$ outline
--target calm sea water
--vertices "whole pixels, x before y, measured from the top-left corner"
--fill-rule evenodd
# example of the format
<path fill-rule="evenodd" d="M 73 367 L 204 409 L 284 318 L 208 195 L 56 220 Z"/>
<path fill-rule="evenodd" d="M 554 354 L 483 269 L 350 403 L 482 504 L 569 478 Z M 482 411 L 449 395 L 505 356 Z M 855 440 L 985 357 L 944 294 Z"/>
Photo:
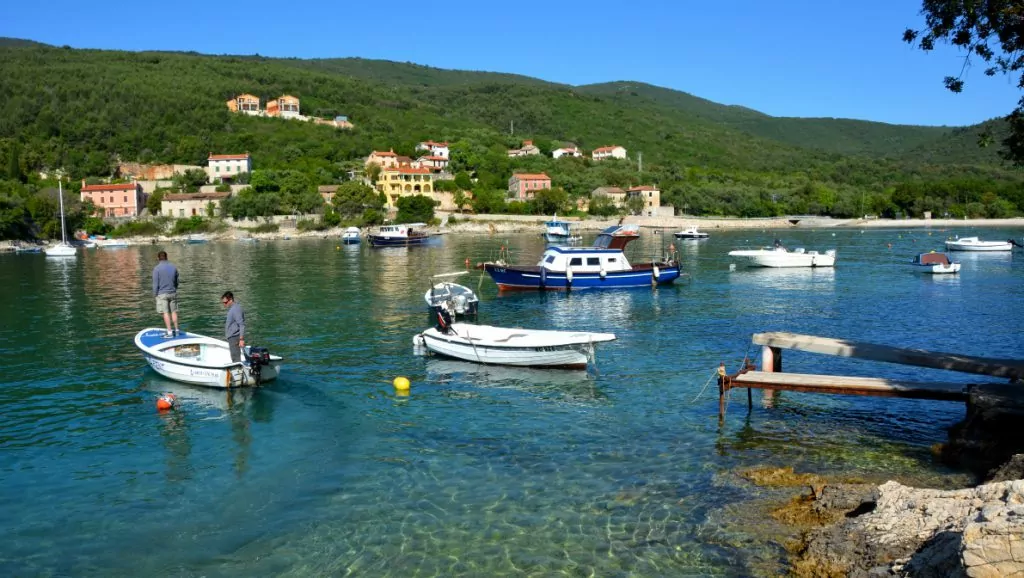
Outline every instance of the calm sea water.
<path fill-rule="evenodd" d="M 620 338 L 598 348 L 596 367 L 587 372 L 494 368 L 412 355 L 412 336 L 428 323 L 422 296 L 430 276 L 494 257 L 504 244 L 518 261 L 534 262 L 544 247 L 538 235 L 447 236 L 435 247 L 400 249 L 338 246 L 336 239 L 92 249 L 70 263 L 32 255 L 0 255 L 0 575 L 364 576 L 507 575 L 771 575 L 780 572 L 787 532 L 765 514 L 777 491 L 751 486 L 735 472 L 764 464 L 869 481 L 892 479 L 952 488 L 967 479 L 934 463 L 929 450 L 964 413 L 961 404 L 784 393 L 768 408 L 757 393 L 749 415 L 743 390 L 733 392 L 724 427 L 717 425 L 717 388 L 710 380 L 720 361 L 735 371 L 756 332 L 782 330 L 989 356 L 1022 357 L 1024 254 L 956 254 L 964 266 L 960 276 L 934 277 L 911 273 L 904 262 L 956 232 L 1003 240 L 1022 231 L 986 230 L 785 231 L 786 244 L 840 251 L 836 270 L 729 270 L 728 249 L 771 243 L 772 231 L 717 232 L 703 242 L 677 242 L 690 280 L 669 288 L 564 294 L 498 293 L 492 281 L 475 271 L 462 280 L 480 291 L 482 323 L 523 327 L 612 331 Z M 217 298 L 229 288 L 247 310 L 249 340 L 287 357 L 283 377 L 263 390 L 226 393 L 172 383 L 151 372 L 131 342 L 135 331 L 162 323 L 153 311 L 148 277 L 161 247 L 180 268 L 183 328 L 219 336 L 224 314 Z M 972 377 L 792 352 L 784 355 L 785 370 L 971 381 Z M 629 255 L 651 254 L 667 239 L 646 230 Z M 154 400 L 165 390 L 178 395 L 178 409 L 157 413 Z M 414 384 L 409 397 L 396 397 L 390 382 L 406 375 Z"/>

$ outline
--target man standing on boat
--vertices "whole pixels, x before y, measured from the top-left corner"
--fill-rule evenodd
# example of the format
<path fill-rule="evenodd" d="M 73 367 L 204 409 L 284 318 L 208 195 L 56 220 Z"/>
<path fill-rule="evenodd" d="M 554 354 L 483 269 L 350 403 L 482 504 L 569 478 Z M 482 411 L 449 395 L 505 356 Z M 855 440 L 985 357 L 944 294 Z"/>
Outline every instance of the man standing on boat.
<path fill-rule="evenodd" d="M 244 333 L 245 327 L 244 312 L 240 304 L 234 301 L 233 294 L 231 291 L 226 291 L 222 296 L 221 301 L 224 306 L 228 307 L 225 325 L 225 337 L 229 345 L 230 353 L 232 362 L 236 362 L 241 361 L 241 348 L 244 347 Z"/>
<path fill-rule="evenodd" d="M 166 331 L 164 338 L 173 337 L 179 333 L 178 310 L 176 293 L 179 281 L 178 271 L 175 265 L 169 262 L 166 251 L 159 251 L 158 256 L 158 263 L 154 268 L 152 273 L 153 291 L 156 302 L 156 310 L 163 315 Z"/>

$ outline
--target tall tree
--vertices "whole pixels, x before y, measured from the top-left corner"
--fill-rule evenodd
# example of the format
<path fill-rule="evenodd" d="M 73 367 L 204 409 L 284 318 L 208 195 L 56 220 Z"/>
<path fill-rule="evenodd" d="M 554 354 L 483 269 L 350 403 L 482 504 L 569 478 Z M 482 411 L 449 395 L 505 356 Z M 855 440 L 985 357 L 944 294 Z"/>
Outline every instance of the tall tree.
<path fill-rule="evenodd" d="M 925 51 L 932 51 L 938 42 L 949 43 L 965 52 L 964 63 L 959 74 L 944 77 L 945 88 L 959 94 L 965 87 L 964 75 L 971 65 L 974 58 L 980 59 L 986 66 L 984 73 L 989 76 L 1003 74 L 1017 77 L 1018 88 L 1024 88 L 1024 31 L 1024 4 L 1019 0 L 924 0 L 921 8 L 926 24 L 919 30 L 908 28 L 903 35 L 904 41 Z M 1003 156 L 1018 165 L 1024 165 L 1024 96 L 1016 107 L 1006 118 L 1010 125 L 1011 133 L 1003 142 L 1004 147 Z M 985 146 L 991 138 L 986 133 L 978 143 Z"/>

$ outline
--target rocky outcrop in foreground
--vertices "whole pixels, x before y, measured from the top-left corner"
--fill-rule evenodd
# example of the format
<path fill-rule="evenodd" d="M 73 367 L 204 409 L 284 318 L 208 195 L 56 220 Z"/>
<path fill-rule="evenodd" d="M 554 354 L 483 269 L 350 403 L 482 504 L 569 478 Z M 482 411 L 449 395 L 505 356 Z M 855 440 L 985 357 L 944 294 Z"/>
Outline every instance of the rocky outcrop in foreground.
<path fill-rule="evenodd" d="M 831 527 L 809 531 L 793 561 L 793 573 L 803 576 L 860 576 L 969 577 L 1024 576 L 1024 479 L 989 483 L 973 488 L 949 491 L 911 488 L 891 481 L 878 487 L 874 502 L 866 501 L 851 510 L 843 521 Z M 845 510 L 853 504 L 847 500 L 838 504 Z"/>

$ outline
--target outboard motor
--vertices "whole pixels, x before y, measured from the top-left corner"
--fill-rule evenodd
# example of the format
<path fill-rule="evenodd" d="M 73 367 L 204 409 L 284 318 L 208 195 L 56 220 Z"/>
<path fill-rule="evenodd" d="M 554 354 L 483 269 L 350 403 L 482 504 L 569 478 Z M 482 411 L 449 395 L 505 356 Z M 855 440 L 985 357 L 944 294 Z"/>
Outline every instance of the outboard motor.
<path fill-rule="evenodd" d="M 255 386 L 260 386 L 262 382 L 262 378 L 261 374 L 263 366 L 270 366 L 270 354 L 268 348 L 250 346 L 246 355 L 247 360 L 249 364 L 250 372 L 255 381 Z"/>
<path fill-rule="evenodd" d="M 442 307 L 437 310 L 437 315 L 438 323 L 435 328 L 440 332 L 446 334 L 451 333 L 452 317 L 451 313 L 447 309 Z"/>

